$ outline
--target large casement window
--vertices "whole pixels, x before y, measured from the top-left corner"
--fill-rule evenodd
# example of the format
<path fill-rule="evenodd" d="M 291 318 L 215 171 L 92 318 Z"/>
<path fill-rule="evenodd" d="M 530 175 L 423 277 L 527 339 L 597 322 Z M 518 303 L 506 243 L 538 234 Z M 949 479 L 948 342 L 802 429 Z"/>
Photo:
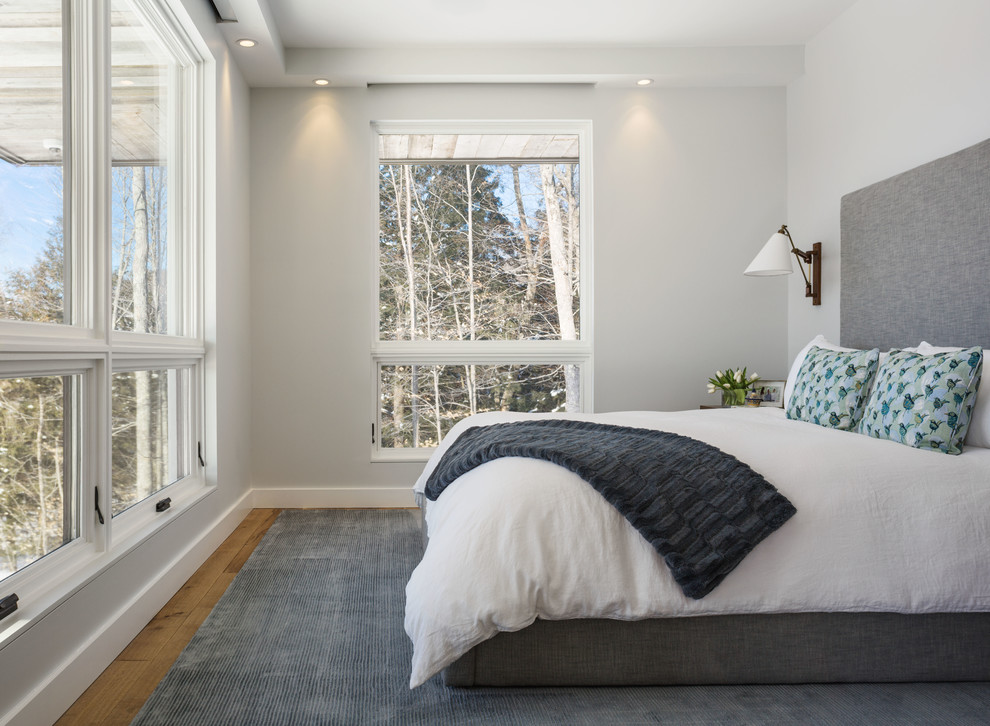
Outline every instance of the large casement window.
<path fill-rule="evenodd" d="M 0 642 L 26 609 L 36 614 L 81 578 L 156 529 L 172 512 L 207 492 L 202 454 L 204 359 L 202 283 L 204 56 L 162 0 L 7 0 L 0 3 L 0 600 L 16 593 L 22 611 L 0 621 Z"/>
<path fill-rule="evenodd" d="M 549 412 L 590 410 L 592 351 L 590 336 L 590 124 L 585 122 L 439 123 L 378 122 L 374 124 L 377 170 L 377 300 L 372 358 L 375 392 L 372 457 L 376 460 L 424 459 L 456 422 L 471 414 L 488 411 Z"/>

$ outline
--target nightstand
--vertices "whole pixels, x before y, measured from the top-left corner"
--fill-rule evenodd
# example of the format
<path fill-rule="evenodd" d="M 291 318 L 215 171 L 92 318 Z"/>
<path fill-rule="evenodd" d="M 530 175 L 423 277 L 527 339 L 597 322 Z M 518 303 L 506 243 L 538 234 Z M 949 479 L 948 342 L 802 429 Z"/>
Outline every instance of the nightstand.
<path fill-rule="evenodd" d="M 715 409 L 732 408 L 777 408 L 782 409 L 784 407 L 775 405 L 771 406 L 767 406 L 765 405 L 757 407 L 753 406 L 737 406 L 735 407 L 719 405 L 700 405 L 698 409 L 705 410 Z"/>

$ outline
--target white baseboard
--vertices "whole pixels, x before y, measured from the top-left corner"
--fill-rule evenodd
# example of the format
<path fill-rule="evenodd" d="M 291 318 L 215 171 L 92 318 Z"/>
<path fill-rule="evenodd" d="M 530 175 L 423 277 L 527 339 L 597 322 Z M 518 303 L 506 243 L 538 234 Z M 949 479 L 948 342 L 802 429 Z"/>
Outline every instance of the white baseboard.
<path fill-rule="evenodd" d="M 133 639 L 238 525 L 251 509 L 251 491 L 244 494 L 184 549 L 161 568 L 160 574 L 108 616 L 101 627 L 50 671 L 48 676 L 7 713 L 0 716 L 0 726 L 34 726 L 53 723 L 77 700 L 93 681 Z"/>
<path fill-rule="evenodd" d="M 254 488 L 252 504 L 256 508 L 406 508 L 415 506 L 412 488 L 407 486 L 395 488 L 378 488 L 360 487 L 338 488 Z"/>

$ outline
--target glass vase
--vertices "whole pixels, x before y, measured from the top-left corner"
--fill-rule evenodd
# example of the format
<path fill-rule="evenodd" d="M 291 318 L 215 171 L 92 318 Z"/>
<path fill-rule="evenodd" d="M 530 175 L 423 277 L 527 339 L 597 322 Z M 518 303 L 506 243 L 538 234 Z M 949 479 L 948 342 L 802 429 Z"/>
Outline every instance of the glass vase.
<path fill-rule="evenodd" d="M 727 407 L 742 406 L 745 404 L 746 389 L 722 390 L 722 405 Z"/>

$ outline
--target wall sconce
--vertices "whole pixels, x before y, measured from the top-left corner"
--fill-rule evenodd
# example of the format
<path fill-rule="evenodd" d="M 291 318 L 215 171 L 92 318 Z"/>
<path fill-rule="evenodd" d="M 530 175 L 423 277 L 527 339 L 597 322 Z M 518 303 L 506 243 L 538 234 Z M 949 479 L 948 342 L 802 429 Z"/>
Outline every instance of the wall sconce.
<path fill-rule="evenodd" d="M 810 251 L 801 251 L 795 245 L 786 225 L 782 225 L 779 231 L 771 237 L 744 272 L 745 275 L 756 276 L 771 276 L 791 274 L 793 269 L 791 253 L 799 259 L 799 266 L 806 284 L 806 297 L 811 297 L 813 306 L 821 305 L 821 272 L 822 246 L 820 242 L 815 243 Z M 804 264 L 808 266 L 808 272 L 805 272 Z"/>

